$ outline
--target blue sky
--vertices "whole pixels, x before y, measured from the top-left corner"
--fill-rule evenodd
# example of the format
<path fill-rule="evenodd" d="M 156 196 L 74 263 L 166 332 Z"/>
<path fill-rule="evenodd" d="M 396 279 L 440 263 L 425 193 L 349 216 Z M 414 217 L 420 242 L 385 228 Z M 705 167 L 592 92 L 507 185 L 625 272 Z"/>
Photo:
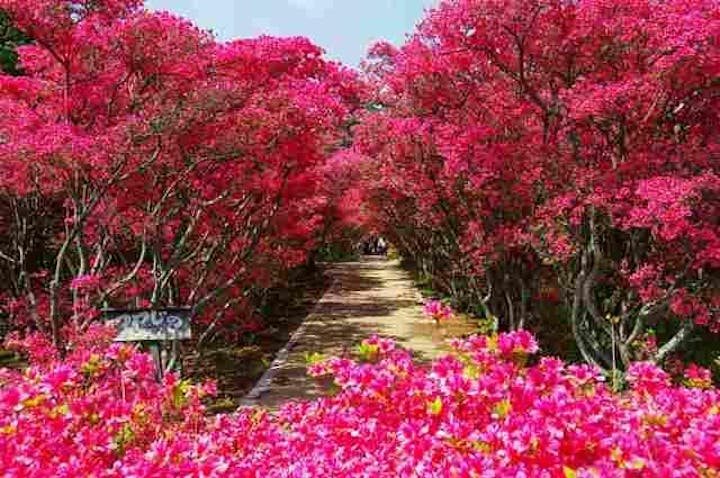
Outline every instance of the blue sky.
<path fill-rule="evenodd" d="M 281 36 L 305 35 L 326 50 L 329 57 L 357 67 L 371 42 L 381 39 L 399 44 L 422 17 L 424 9 L 435 5 L 437 0 L 146 0 L 147 7 L 151 9 L 167 10 L 191 19 L 200 27 L 212 30 L 221 40 L 256 36 L 262 34 Z"/>

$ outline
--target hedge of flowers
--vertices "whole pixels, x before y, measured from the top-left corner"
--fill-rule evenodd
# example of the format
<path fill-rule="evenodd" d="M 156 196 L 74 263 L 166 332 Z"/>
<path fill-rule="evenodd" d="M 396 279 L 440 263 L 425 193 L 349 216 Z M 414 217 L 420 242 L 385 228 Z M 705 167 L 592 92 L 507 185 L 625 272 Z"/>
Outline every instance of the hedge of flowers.
<path fill-rule="evenodd" d="M 171 376 L 160 385 L 154 382 L 150 358 L 128 346 L 86 344 L 60 362 L 51 359 L 20 373 L 3 372 L 0 393 L 0 468 L 5 476 L 145 476 L 322 477 L 546 477 L 717 476 L 720 468 L 720 395 L 702 370 L 692 368 L 684 385 L 673 385 L 665 372 L 648 363 L 636 363 L 627 374 L 627 390 L 614 393 L 599 373 L 588 366 L 568 365 L 554 358 L 533 359 L 539 347 L 529 333 L 523 331 L 491 337 L 479 336 L 453 342 L 453 352 L 427 365 L 418 364 L 409 353 L 385 338 L 373 337 L 362 343 L 356 358 L 330 358 L 310 365 L 309 373 L 325 380 L 331 376 L 336 384 L 331 395 L 312 402 L 286 404 L 277 414 L 250 407 L 233 414 L 210 418 L 202 417 L 201 397 L 213 387 L 189 385 Z"/>

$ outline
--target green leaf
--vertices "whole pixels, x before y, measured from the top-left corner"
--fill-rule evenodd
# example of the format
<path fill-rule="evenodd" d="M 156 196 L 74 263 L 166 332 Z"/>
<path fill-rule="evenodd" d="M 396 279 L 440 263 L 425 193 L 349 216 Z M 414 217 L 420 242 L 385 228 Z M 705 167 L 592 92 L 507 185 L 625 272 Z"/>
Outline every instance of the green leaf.
<path fill-rule="evenodd" d="M 305 355 L 305 360 L 307 365 L 313 365 L 322 362 L 326 358 L 323 354 L 316 352 L 312 352 L 310 353 L 306 352 Z"/>

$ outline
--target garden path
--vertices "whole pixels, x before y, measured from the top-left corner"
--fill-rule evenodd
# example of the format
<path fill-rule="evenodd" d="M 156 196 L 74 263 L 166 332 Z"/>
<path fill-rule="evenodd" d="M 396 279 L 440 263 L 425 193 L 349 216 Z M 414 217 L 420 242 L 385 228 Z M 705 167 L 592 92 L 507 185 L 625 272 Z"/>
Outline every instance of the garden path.
<path fill-rule="evenodd" d="M 469 333 L 473 330 L 471 324 L 457 321 L 437 325 L 422 313 L 422 298 L 408 273 L 400 268 L 398 261 L 370 256 L 359 261 L 331 264 L 326 273 L 330 276 L 331 286 L 292 337 L 287 347 L 282 350 L 265 374 L 243 401 L 243 405 L 257 405 L 273 409 L 289 400 L 305 400 L 320 396 L 323 392 L 313 378 L 306 376 L 306 355 L 315 352 L 325 355 L 337 355 L 350 350 L 363 339 L 375 333 L 394 338 L 404 347 L 412 350 L 419 360 L 431 359 L 447 349 L 447 338 Z"/>

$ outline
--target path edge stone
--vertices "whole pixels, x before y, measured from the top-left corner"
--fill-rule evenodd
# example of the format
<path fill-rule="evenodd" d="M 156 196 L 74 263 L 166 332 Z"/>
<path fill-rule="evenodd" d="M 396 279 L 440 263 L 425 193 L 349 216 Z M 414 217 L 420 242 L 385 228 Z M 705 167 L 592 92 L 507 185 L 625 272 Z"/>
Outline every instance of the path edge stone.
<path fill-rule="evenodd" d="M 270 390 L 273 381 L 278 372 L 287 361 L 291 350 L 295 347 L 307 328 L 309 319 L 316 314 L 326 294 L 334 288 L 339 279 L 334 278 L 327 290 L 314 306 L 310 312 L 303 321 L 293 333 L 288 341 L 283 348 L 279 350 L 275 357 L 268 368 L 258 380 L 254 386 L 243 398 L 238 408 L 251 407 L 256 405 L 256 402 L 262 395 Z"/>

